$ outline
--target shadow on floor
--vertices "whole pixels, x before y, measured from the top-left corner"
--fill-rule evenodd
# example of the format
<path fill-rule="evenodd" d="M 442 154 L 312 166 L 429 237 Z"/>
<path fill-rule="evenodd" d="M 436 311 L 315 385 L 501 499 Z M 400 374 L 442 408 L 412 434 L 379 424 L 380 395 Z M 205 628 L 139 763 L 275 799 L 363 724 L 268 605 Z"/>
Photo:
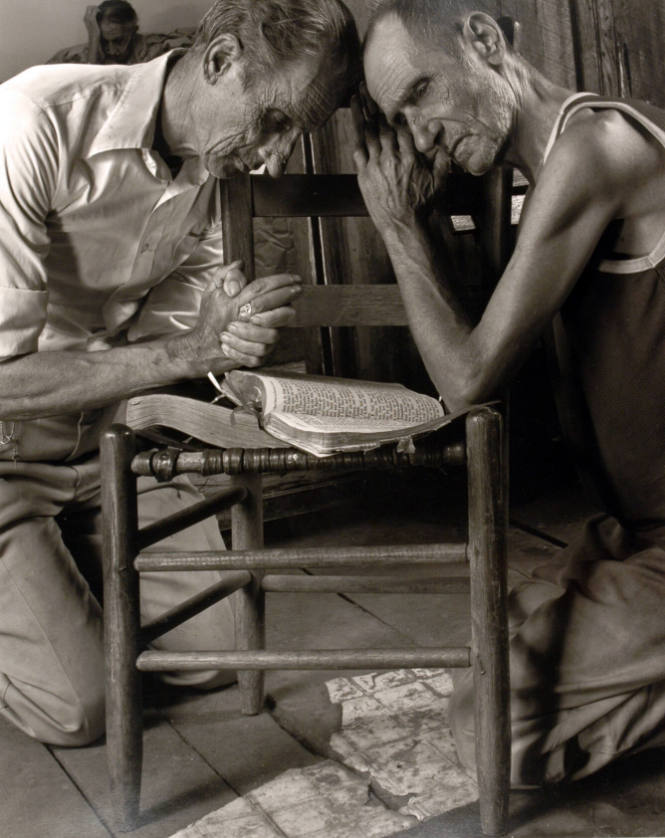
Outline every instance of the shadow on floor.
<path fill-rule="evenodd" d="M 617 762 L 589 778 L 567 785 L 560 785 L 540 790 L 511 792 L 509 835 L 521 838 L 536 838 L 543 836 L 574 838 L 598 838 L 610 836 L 625 838 L 654 838 L 665 835 L 665 748 L 655 748 Z M 398 834 L 393 838 L 476 838 L 479 834 L 479 811 L 477 803 L 451 811 Z"/>

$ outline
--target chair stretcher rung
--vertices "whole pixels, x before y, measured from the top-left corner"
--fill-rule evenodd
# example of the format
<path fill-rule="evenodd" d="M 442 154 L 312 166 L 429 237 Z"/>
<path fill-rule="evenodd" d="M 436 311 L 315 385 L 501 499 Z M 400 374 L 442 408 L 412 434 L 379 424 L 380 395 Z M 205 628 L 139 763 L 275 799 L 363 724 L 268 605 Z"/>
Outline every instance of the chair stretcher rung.
<path fill-rule="evenodd" d="M 417 545 L 302 548 L 298 549 L 278 548 L 259 550 L 189 553 L 181 552 L 144 554 L 135 560 L 135 568 L 141 572 L 168 570 L 238 570 L 318 568 L 386 566 L 390 564 L 422 565 L 451 564 L 466 561 L 466 543 L 449 543 L 445 544 L 421 544 Z"/>
<path fill-rule="evenodd" d="M 261 579 L 261 586 L 265 592 L 319 593 L 323 592 L 336 593 L 435 593 L 446 594 L 467 593 L 471 587 L 469 577 L 448 577 L 432 576 L 417 578 L 410 578 L 402 576 L 367 576 L 353 575 L 339 576 L 280 575 L 270 574 Z"/>
<path fill-rule="evenodd" d="M 137 659 L 137 668 L 142 671 L 202 671 L 210 669 L 262 670 L 277 669 L 307 670 L 314 669 L 366 669 L 466 667 L 470 666 L 470 649 L 466 647 L 441 648 L 358 650 L 322 650 L 276 651 L 264 650 L 213 652 L 172 652 L 150 651 L 143 652 Z"/>
<path fill-rule="evenodd" d="M 247 494 L 246 490 L 242 487 L 222 491 L 183 510 L 167 517 L 139 530 L 137 537 L 137 549 L 141 550 L 148 546 L 172 535 L 215 514 L 227 509 L 244 500 Z"/>
<path fill-rule="evenodd" d="M 142 626 L 140 636 L 142 645 L 147 645 L 157 638 L 195 616 L 250 583 L 252 578 L 250 573 L 246 571 L 235 571 L 227 574 L 224 579 L 188 599 L 177 606 L 165 612 L 157 618 Z"/>

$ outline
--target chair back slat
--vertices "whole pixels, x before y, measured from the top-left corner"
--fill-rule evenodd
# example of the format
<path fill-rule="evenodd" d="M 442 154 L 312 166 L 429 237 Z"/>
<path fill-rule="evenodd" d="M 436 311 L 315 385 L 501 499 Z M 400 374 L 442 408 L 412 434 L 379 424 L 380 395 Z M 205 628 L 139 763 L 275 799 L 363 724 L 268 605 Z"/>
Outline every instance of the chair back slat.
<path fill-rule="evenodd" d="M 367 210 L 357 184 L 357 176 L 340 174 L 327 175 L 286 174 L 276 180 L 268 176 L 251 176 L 251 183 L 253 206 L 252 210 L 255 217 L 307 217 L 314 216 L 343 217 L 347 216 L 354 217 L 367 216 Z"/>
<path fill-rule="evenodd" d="M 315 286 L 305 287 L 302 296 L 295 302 L 296 320 L 293 325 L 297 327 L 326 326 L 404 326 L 408 324 L 406 313 L 398 287 L 394 284 L 377 284 L 373 285 Z"/>
<path fill-rule="evenodd" d="M 358 186 L 356 176 L 351 174 L 286 174 L 277 179 L 266 176 L 254 175 L 249 178 L 252 197 L 252 216 L 257 217 L 307 217 L 311 216 L 330 217 L 354 217 L 367 216 L 367 210 Z M 442 205 L 450 215 L 467 215 L 474 214 L 483 197 L 483 180 L 453 172 L 449 177 L 445 196 Z"/>

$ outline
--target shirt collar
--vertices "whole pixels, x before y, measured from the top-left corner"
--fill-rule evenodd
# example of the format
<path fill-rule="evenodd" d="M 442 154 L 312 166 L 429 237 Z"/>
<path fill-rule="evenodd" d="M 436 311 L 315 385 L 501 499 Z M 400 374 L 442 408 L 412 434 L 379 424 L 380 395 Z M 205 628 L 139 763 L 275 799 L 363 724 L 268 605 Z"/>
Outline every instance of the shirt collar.
<path fill-rule="evenodd" d="M 160 106 L 168 65 L 176 55 L 184 53 L 183 49 L 171 51 L 146 63 L 132 65 L 122 68 L 125 80 L 124 88 L 115 106 L 107 116 L 105 121 L 91 145 L 90 154 L 95 154 L 125 148 L 150 148 L 153 144 L 157 114 Z"/>
<path fill-rule="evenodd" d="M 176 57 L 184 54 L 185 49 L 174 49 L 155 59 L 144 63 L 124 67 L 125 77 L 124 88 L 117 103 L 107 116 L 104 123 L 91 144 L 90 155 L 121 149 L 143 149 L 151 153 L 155 132 L 155 126 L 169 64 Z M 187 172 L 189 182 L 200 185 L 210 176 L 199 158 L 185 161 L 184 168 Z"/>

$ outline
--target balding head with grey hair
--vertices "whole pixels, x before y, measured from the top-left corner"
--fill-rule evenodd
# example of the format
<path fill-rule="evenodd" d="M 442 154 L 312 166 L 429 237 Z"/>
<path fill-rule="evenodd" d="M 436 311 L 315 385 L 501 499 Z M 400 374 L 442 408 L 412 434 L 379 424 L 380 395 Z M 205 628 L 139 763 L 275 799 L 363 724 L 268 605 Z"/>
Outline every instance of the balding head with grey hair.
<path fill-rule="evenodd" d="M 308 57 L 319 58 L 321 62 L 320 72 L 313 83 L 313 98 L 318 104 L 319 113 L 312 113 L 312 122 L 322 122 L 336 108 L 347 102 L 361 77 L 361 46 L 354 18 L 347 7 L 339 0 L 217 0 L 202 19 L 196 34 L 194 49 L 204 50 L 220 33 L 231 33 L 237 37 L 252 56 L 252 64 L 247 73 L 248 83 L 282 65 Z"/>
<path fill-rule="evenodd" d="M 172 156 L 200 156 L 209 172 L 221 178 L 265 165 L 268 173 L 277 177 L 284 169 L 299 135 L 323 124 L 337 108 L 349 100 L 361 77 L 361 47 L 354 19 L 342 0 L 216 0 L 199 25 L 192 47 L 180 57 L 176 56 L 164 90 L 164 138 Z"/>

